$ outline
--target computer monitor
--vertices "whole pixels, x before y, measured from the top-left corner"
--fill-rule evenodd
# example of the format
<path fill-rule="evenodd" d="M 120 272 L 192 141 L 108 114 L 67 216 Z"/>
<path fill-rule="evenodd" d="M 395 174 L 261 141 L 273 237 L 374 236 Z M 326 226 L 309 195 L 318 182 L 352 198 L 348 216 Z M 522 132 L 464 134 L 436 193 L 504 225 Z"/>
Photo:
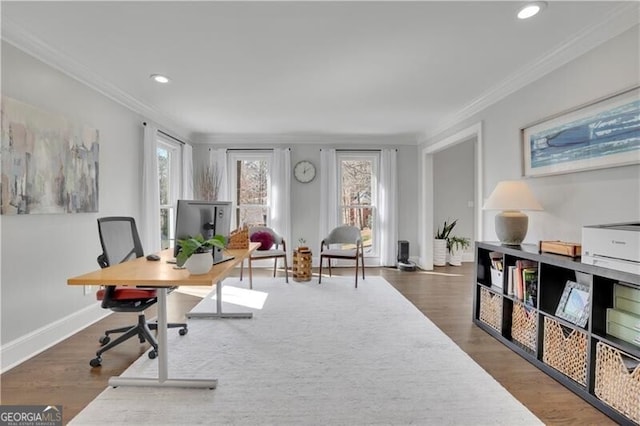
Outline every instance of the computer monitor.
<path fill-rule="evenodd" d="M 176 220 L 174 256 L 177 256 L 180 250 L 179 240 L 202 235 L 206 240 L 216 235 L 221 235 L 228 237 L 230 232 L 232 209 L 232 203 L 227 201 L 178 200 L 176 216 Z M 222 249 L 214 248 L 213 253 L 214 264 L 228 259 L 223 256 Z"/>

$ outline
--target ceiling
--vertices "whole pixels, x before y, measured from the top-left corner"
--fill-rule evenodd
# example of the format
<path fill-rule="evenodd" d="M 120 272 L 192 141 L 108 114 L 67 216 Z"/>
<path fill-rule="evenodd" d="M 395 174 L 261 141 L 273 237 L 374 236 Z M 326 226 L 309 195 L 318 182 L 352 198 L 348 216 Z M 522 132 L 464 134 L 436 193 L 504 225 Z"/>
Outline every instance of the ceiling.
<path fill-rule="evenodd" d="M 541 15 L 523 22 L 514 17 L 521 2 L 502 1 L 324 2 L 226 2 L 214 1 L 114 2 L 76 1 L 16 2 L 2 1 L 2 39 L 81 80 L 123 104 L 183 136 L 194 138 L 215 134 L 321 134 L 408 135 L 412 141 L 432 135 L 500 99 L 638 22 L 638 2 L 585 1 L 551 2 Z M 172 81 L 162 86 L 148 79 L 151 73 L 167 74 Z"/>

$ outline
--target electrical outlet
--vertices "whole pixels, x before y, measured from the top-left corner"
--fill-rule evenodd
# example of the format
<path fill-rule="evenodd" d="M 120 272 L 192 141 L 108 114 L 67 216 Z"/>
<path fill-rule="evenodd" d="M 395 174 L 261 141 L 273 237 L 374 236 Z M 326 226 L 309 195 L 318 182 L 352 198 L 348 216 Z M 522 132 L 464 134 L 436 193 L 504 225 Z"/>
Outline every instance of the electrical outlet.
<path fill-rule="evenodd" d="M 93 293 L 93 286 L 88 285 L 84 285 L 83 288 L 84 294 L 85 296 L 90 294 Z"/>

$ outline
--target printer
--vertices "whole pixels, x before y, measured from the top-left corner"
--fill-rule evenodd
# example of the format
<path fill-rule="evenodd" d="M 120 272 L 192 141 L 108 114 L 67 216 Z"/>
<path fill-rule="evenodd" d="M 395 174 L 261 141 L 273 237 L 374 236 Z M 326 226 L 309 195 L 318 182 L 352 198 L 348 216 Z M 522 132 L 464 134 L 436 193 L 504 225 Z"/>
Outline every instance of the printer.
<path fill-rule="evenodd" d="M 631 223 L 623 223 L 603 225 L 584 226 L 582 229 L 582 263 L 599 266 L 640 275 L 640 222 L 633 222 Z"/>

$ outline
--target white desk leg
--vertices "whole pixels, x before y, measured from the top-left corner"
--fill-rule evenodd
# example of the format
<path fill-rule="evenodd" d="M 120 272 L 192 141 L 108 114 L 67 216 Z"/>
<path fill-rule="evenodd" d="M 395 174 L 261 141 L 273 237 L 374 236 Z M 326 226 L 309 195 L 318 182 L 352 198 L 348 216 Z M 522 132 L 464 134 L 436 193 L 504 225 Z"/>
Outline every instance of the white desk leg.
<path fill-rule="evenodd" d="M 216 285 L 216 312 L 190 312 L 186 314 L 186 318 L 195 318 L 230 319 L 249 319 L 254 315 L 250 312 L 231 313 L 222 313 L 222 281 L 218 281 Z"/>
<path fill-rule="evenodd" d="M 157 328 L 158 352 L 158 378 L 113 377 L 109 379 L 109 385 L 114 387 L 123 386 L 141 386 L 164 387 L 199 388 L 215 389 L 217 385 L 217 379 L 168 379 L 168 372 L 167 325 L 167 288 L 157 288 L 158 303 Z"/>

